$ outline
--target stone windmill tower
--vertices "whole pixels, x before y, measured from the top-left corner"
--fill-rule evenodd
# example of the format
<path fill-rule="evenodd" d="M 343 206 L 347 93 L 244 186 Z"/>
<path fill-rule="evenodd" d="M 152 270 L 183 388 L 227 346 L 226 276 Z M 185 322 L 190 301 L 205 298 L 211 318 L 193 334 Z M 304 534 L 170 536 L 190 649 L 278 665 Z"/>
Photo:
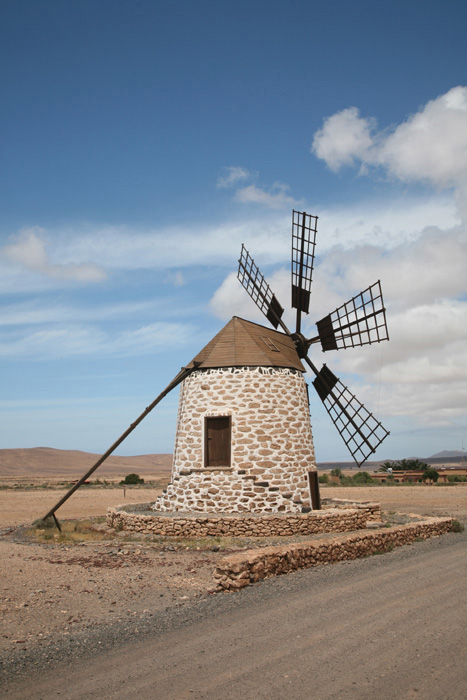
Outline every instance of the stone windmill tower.
<path fill-rule="evenodd" d="M 184 370 L 180 394 L 177 430 L 171 483 L 153 506 L 157 511 L 240 512 L 306 512 L 311 509 L 316 473 L 304 361 L 315 375 L 313 386 L 359 467 L 376 449 L 389 433 L 325 365 L 319 371 L 307 355 L 311 345 L 319 342 L 323 351 L 342 349 L 388 340 L 385 310 L 379 281 L 316 323 L 319 335 L 308 339 L 301 333 L 301 314 L 309 312 L 309 307 L 317 228 L 317 217 L 294 211 L 292 222 L 292 307 L 297 309 L 295 333 L 291 333 L 282 319 L 283 309 L 246 249 L 242 246 L 238 276 L 241 283 L 274 328 L 269 328 L 235 317 L 205 347 Z"/>
<path fill-rule="evenodd" d="M 154 509 L 159 510 L 242 512 L 300 512 L 311 509 L 308 471 L 316 470 L 304 369 L 291 339 L 280 332 L 234 317 L 194 359 L 187 368 L 196 368 L 181 384 L 176 439 L 171 482 L 164 495 L 157 500 Z"/>

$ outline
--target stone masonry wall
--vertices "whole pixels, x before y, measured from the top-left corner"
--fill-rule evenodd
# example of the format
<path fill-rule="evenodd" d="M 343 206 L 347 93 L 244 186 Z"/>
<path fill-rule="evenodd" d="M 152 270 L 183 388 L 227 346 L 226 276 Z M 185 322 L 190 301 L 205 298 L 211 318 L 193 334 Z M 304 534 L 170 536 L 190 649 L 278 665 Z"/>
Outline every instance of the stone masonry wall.
<path fill-rule="evenodd" d="M 194 371 L 183 383 L 180 393 L 176 440 L 171 482 L 164 495 L 155 502 L 154 509 L 159 511 L 190 510 L 206 512 L 298 512 L 311 506 L 307 477 L 308 470 L 316 469 L 305 378 L 300 371 L 284 368 L 242 367 Z M 206 416 L 231 416 L 231 468 L 220 469 L 204 467 L 204 426 Z"/>
<path fill-rule="evenodd" d="M 230 470 L 218 470 L 214 471 L 198 470 L 175 478 L 167 487 L 153 506 L 154 510 L 162 511 L 235 513 L 248 512 L 261 513 L 265 512 L 290 513 L 300 513 L 303 505 L 292 500 L 292 493 L 288 496 L 283 496 L 278 489 L 257 481 L 256 477 L 249 477 Z"/>
<path fill-rule="evenodd" d="M 344 535 L 323 541 L 295 543 L 247 551 L 225 557 L 218 565 L 216 572 L 218 590 L 235 591 L 265 578 L 281 574 L 285 574 L 298 569 L 347 560 L 382 552 L 390 551 L 395 547 L 411 543 L 418 539 L 426 539 L 433 536 L 438 536 L 450 531 L 452 527 L 452 518 L 429 518 L 422 522 L 397 526 L 384 531 L 355 533 Z"/>
<path fill-rule="evenodd" d="M 378 503 L 366 503 L 352 509 L 348 508 L 293 515 L 270 514 L 252 515 L 195 515 L 161 514 L 147 515 L 127 510 L 122 506 L 107 509 L 107 525 L 116 529 L 148 535 L 187 537 L 214 537 L 218 536 L 241 537 L 258 537 L 308 535 L 335 532 L 346 532 L 365 528 L 368 522 L 377 520 L 381 521 L 381 511 Z"/>

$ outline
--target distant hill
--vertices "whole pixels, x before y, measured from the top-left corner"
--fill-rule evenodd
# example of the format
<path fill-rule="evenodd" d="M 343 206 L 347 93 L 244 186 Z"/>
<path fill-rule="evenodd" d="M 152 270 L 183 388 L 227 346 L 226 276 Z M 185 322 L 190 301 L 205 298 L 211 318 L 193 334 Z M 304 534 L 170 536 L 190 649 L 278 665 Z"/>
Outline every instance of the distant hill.
<path fill-rule="evenodd" d="M 62 450 L 46 447 L 34 448 L 0 449 L 0 477 L 17 478 L 52 478 L 79 479 L 97 460 L 101 455 L 73 450 Z M 135 472 L 144 478 L 148 477 L 163 478 L 171 476 L 172 454 L 149 454 L 133 456 L 118 456 L 112 455 L 96 470 L 94 478 L 107 478 L 124 476 L 129 473 Z M 442 464 L 451 465 L 460 464 L 464 458 L 461 451 L 442 451 L 431 457 L 419 459 L 430 464 Z M 353 461 L 346 462 L 321 462 L 317 464 L 318 470 L 330 470 L 334 468 L 340 468 L 344 470 L 358 469 Z M 367 461 L 360 469 L 368 471 L 377 471 L 383 461 Z"/>
<path fill-rule="evenodd" d="M 431 456 L 429 459 L 449 459 L 453 457 L 462 457 L 464 452 L 456 450 L 447 451 L 449 450 L 445 450 Z"/>
<path fill-rule="evenodd" d="M 102 455 L 77 451 L 61 450 L 45 447 L 36 448 L 4 449 L 0 450 L 0 477 L 51 477 L 80 478 L 98 459 Z M 136 472 L 142 477 L 149 476 L 161 477 L 170 475 L 172 460 L 172 454 L 151 454 L 126 457 L 111 455 L 96 471 L 92 478 L 124 476 L 129 473 Z"/>

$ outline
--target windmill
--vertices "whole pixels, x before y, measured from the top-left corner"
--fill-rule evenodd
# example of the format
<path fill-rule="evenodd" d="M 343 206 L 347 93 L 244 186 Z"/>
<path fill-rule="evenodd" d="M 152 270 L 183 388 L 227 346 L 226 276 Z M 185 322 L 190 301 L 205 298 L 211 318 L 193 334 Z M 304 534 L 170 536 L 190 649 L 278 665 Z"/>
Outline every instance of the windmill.
<path fill-rule="evenodd" d="M 359 467 L 389 433 L 325 365 L 319 371 L 308 356 L 310 346 L 320 341 L 323 351 L 360 346 L 388 339 L 384 305 L 379 280 L 317 323 L 318 336 L 307 339 L 301 331 L 302 314 L 309 311 L 318 217 L 294 211 L 292 223 L 292 307 L 297 310 L 295 332 L 291 333 L 282 319 L 283 309 L 243 244 L 239 261 L 238 278 L 250 296 L 272 325 L 274 330 L 234 317 L 169 384 L 117 440 L 42 519 L 52 518 L 60 528 L 55 512 L 114 451 L 161 400 L 177 386 L 181 385 L 177 431 L 172 477 L 164 496 L 157 498 L 161 510 L 198 510 L 304 512 L 310 509 L 310 496 L 306 479 L 312 469 L 316 473 L 303 360 L 316 375 L 313 385 Z"/>
<path fill-rule="evenodd" d="M 239 280 L 257 306 L 275 329 L 281 328 L 294 342 L 298 355 L 310 368 L 315 375 L 313 386 L 357 465 L 361 466 L 389 434 L 382 425 L 332 372 L 325 363 L 319 371 L 308 355 L 311 345 L 320 343 L 323 352 L 367 345 L 389 339 L 386 320 L 386 314 L 379 280 L 324 317 L 316 323 L 318 333 L 315 337 L 307 338 L 302 333 L 302 313 L 309 314 L 312 278 L 315 254 L 318 217 L 294 210 L 292 217 L 292 293 L 291 306 L 296 309 L 296 330 L 292 333 L 282 319 L 284 311 L 246 248 L 242 245 L 238 271 Z"/>

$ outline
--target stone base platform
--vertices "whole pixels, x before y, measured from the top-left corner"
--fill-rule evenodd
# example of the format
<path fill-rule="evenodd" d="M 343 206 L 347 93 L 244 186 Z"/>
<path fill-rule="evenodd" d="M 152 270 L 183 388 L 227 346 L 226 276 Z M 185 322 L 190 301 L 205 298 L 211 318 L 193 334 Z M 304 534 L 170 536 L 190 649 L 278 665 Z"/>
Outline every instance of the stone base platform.
<path fill-rule="evenodd" d="M 125 505 L 107 509 L 107 525 L 115 529 L 150 535 L 180 537 L 257 537 L 309 535 L 334 532 L 338 533 L 365 529 L 369 521 L 376 522 L 381 521 L 381 511 L 378 503 L 358 503 L 333 499 L 330 503 L 325 503 L 325 509 L 308 513 L 290 514 L 254 514 L 204 513 L 158 512 L 151 510 L 151 504 Z"/>

